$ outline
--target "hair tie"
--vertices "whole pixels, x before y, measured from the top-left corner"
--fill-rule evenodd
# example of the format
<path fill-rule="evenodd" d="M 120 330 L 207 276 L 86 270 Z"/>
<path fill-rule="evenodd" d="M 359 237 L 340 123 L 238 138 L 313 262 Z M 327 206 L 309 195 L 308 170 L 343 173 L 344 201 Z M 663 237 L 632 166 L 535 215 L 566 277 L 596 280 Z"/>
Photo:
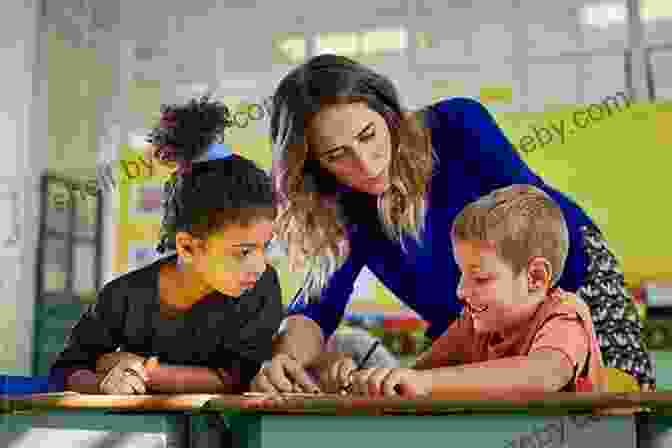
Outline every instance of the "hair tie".
<path fill-rule="evenodd" d="M 180 160 L 176 162 L 177 166 L 176 174 L 180 176 L 186 175 L 191 173 L 193 168 L 192 161 L 186 160 Z"/>
<path fill-rule="evenodd" d="M 232 149 L 227 145 L 223 143 L 211 143 L 208 147 L 205 153 L 193 160 L 194 163 L 215 160 L 223 159 L 231 157 L 233 153 Z"/>
<path fill-rule="evenodd" d="M 160 146 L 156 149 L 154 154 L 161 162 L 165 162 L 169 161 L 170 162 L 175 161 L 176 152 L 176 148 L 172 145 L 168 144 L 165 144 Z"/>

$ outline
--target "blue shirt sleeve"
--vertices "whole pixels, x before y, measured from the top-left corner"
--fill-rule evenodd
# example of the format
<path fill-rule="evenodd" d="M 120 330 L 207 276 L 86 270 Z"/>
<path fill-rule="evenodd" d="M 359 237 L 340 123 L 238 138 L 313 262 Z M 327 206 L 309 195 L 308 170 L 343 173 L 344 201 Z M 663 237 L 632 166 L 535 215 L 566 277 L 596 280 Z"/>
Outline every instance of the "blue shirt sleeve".
<path fill-rule="evenodd" d="M 562 278 L 558 285 L 569 291 L 576 291 L 583 281 L 588 264 L 587 255 L 582 246 L 580 227 L 585 226 L 596 226 L 584 211 L 572 200 L 564 194 L 547 185 L 540 177 L 531 170 L 497 124 L 492 116 L 483 105 L 474 100 L 466 98 L 453 98 L 436 104 L 432 109 L 436 114 L 428 118 L 436 121 L 437 125 L 432 127 L 432 133 L 444 143 L 444 151 L 452 151 L 440 158 L 441 163 L 445 157 L 447 163 L 456 158 L 461 158 L 465 168 L 479 176 L 480 195 L 487 194 L 493 190 L 515 184 L 529 184 L 540 188 L 556 201 L 563 211 L 569 229 L 570 247 Z M 446 187 L 451 189 L 454 184 L 455 179 L 451 179 Z"/>
<path fill-rule="evenodd" d="M 539 187 L 543 182 L 527 165 L 505 135 L 487 109 L 477 101 L 467 98 L 453 98 L 441 102 L 435 105 L 434 110 L 438 116 L 438 126 L 432 130 L 434 137 L 446 140 L 454 140 L 456 136 L 460 136 L 462 141 L 447 146 L 446 150 L 457 151 L 446 158 L 462 158 L 464 163 L 480 176 L 484 187 L 484 194 L 496 189 L 514 184 L 531 184 Z"/>
<path fill-rule="evenodd" d="M 287 315 L 301 314 L 313 320 L 321 327 L 325 339 L 330 337 L 335 331 L 341 321 L 353 290 L 355 281 L 364 266 L 364 260 L 357 256 L 353 243 L 350 255 L 345 262 L 330 278 L 326 287 L 319 297 L 313 297 L 312 301 L 305 294 L 303 289 L 299 291 L 288 307 Z"/>

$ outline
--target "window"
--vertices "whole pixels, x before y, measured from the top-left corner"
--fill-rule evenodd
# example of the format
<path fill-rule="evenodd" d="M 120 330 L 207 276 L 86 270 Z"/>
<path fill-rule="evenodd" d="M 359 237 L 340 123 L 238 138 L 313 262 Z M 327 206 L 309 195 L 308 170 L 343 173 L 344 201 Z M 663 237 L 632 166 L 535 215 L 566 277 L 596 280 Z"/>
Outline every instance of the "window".
<path fill-rule="evenodd" d="M 406 50 L 408 46 L 408 34 L 406 28 L 380 28 L 376 29 L 354 32 L 335 32 L 321 33 L 316 36 L 316 50 L 317 54 L 337 54 L 359 59 L 374 56 L 389 54 L 399 54 Z"/>
<path fill-rule="evenodd" d="M 434 41 L 433 41 L 431 33 L 423 31 L 421 32 L 416 32 L 415 35 L 416 45 L 418 49 L 424 49 L 433 48 L 435 45 Z"/>
<path fill-rule="evenodd" d="M 672 2 L 669 0 L 640 0 L 641 9 L 640 13 L 644 28 L 645 36 L 646 41 L 650 43 L 672 43 Z"/>
<path fill-rule="evenodd" d="M 355 56 L 358 52 L 358 37 L 357 33 L 349 32 L 351 33 L 329 33 L 319 34 L 316 38 L 316 52 L 319 54 L 337 54 L 345 56 Z"/>
<path fill-rule="evenodd" d="M 274 38 L 273 45 L 273 62 L 279 64 L 294 64 L 302 62 L 306 59 L 306 39 L 302 33 L 290 33 L 288 34 L 283 34 Z"/>
<path fill-rule="evenodd" d="M 658 50 L 650 53 L 652 73 L 651 73 L 653 88 L 656 101 L 667 101 L 672 100 L 672 51 L 668 50 Z"/>
<path fill-rule="evenodd" d="M 364 55 L 376 54 L 388 52 L 399 52 L 407 49 L 408 45 L 408 39 L 406 29 L 379 29 L 379 30 L 363 32 L 361 35 L 361 50 Z"/>
<path fill-rule="evenodd" d="M 640 0 L 641 10 L 640 14 L 644 22 L 651 22 L 656 20 L 667 19 L 672 20 L 672 3 L 668 0 Z"/>

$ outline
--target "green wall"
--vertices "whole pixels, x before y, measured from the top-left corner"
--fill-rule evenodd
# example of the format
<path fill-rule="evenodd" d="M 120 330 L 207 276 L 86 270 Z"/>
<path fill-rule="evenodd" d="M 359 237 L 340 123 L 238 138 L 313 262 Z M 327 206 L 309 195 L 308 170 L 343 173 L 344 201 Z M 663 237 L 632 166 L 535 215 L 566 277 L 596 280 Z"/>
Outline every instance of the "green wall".
<path fill-rule="evenodd" d="M 551 143 L 543 146 L 538 145 L 531 153 L 521 153 L 530 166 L 548 182 L 573 197 L 595 220 L 605 233 L 611 248 L 622 261 L 627 280 L 635 284 L 644 278 L 672 278 L 672 240 L 669 236 L 672 213 L 669 206 L 669 168 L 672 164 L 672 104 L 641 104 L 622 107 L 620 112 L 612 106 L 610 116 L 603 107 L 602 119 L 595 108 L 593 114 L 595 120 L 582 129 L 575 126 L 563 144 L 557 134 Z M 574 112 L 585 110 L 585 106 L 577 106 L 540 114 L 501 114 L 498 120 L 514 144 L 521 150 L 521 138 L 535 135 L 533 127 L 550 127 L 551 123 L 559 124 L 562 119 L 570 126 Z M 583 125 L 588 116 L 580 111 L 579 122 Z"/>

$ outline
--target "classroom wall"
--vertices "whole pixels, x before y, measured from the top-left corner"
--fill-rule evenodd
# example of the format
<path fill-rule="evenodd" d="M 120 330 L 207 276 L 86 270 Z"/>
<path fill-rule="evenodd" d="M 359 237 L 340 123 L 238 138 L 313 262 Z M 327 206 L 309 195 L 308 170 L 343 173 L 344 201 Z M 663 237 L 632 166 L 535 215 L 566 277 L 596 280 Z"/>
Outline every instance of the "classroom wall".
<path fill-rule="evenodd" d="M 39 52 L 45 59 L 47 94 L 47 122 L 48 135 L 45 148 L 35 150 L 47 161 L 41 161 L 41 165 L 48 170 L 72 177 L 89 179 L 95 177 L 98 106 L 98 99 L 111 95 L 111 79 L 112 67 L 99 59 L 94 48 L 76 48 L 62 33 L 52 30 L 45 31 L 44 46 Z M 13 349 L 0 350 L 0 370 L 4 373 L 25 374 L 29 373 L 32 356 L 32 338 L 18 337 L 13 326 L 7 325 L 2 333 L 2 346 Z M 34 297 L 25 298 L 21 295 L 7 294 L 8 300 L 2 304 L 2 314 L 7 316 L 18 315 L 16 310 L 26 306 L 34 307 Z M 95 201 L 80 201 L 83 219 L 93 218 Z M 49 271 L 48 266 L 45 275 L 47 282 L 62 282 L 57 273 Z"/>
<path fill-rule="evenodd" d="M 94 48 L 75 48 L 60 32 L 53 31 L 48 34 L 48 47 L 46 51 L 49 89 L 48 103 L 49 121 L 49 145 L 44 152 L 48 159 L 48 169 L 71 176 L 95 176 L 96 154 L 97 145 L 98 103 L 102 98 L 111 96 L 112 90 L 112 75 L 114 68 L 98 58 Z"/>
<path fill-rule="evenodd" d="M 44 130 L 40 106 L 43 101 L 42 67 L 39 63 L 39 16 L 36 1 L 7 0 L 3 2 L 3 13 L 0 17 L 0 57 L 3 63 L 0 111 L 0 132 L 3 138 L 2 159 L 0 166 L 0 290 L 0 313 L 3 318 L 3 324 L 0 328 L 0 372 L 26 372 L 30 363 L 30 341 L 32 332 L 34 276 L 35 238 L 38 219 L 36 211 L 36 187 L 39 180 L 36 174 L 43 164 L 35 148 L 43 142 Z"/>
<path fill-rule="evenodd" d="M 551 143 L 539 144 L 533 152 L 520 152 L 528 164 L 550 184 L 574 198 L 594 219 L 603 230 L 613 250 L 622 262 L 627 281 L 636 284 L 643 279 L 672 277 L 672 247 L 665 233 L 671 217 L 668 208 L 664 206 L 669 188 L 663 185 L 670 156 L 668 151 L 672 138 L 668 124 L 672 118 L 672 107 L 668 104 L 638 104 L 629 106 L 623 100 L 620 113 L 613 105 L 611 116 L 603 107 L 603 117 L 585 125 L 585 130 L 574 127 L 575 132 L 567 135 L 564 144 L 557 135 Z M 519 148 L 521 139 L 526 136 L 534 137 L 542 127 L 550 128 L 563 122 L 568 129 L 574 113 L 588 107 L 577 105 L 560 107 L 553 111 L 532 113 L 494 112 L 495 117 L 513 143 Z M 127 264 L 128 245 L 154 244 L 158 229 L 158 217 L 130 219 L 127 210 L 120 220 L 125 229 L 124 240 L 119 240 L 118 267 L 122 272 Z M 256 161 L 264 168 L 269 168 L 271 157 L 270 144 L 258 127 L 251 126 L 245 129 L 233 129 L 227 139 L 237 152 Z M 285 301 L 289 300 L 300 285 L 301 275 L 288 273 L 286 264 L 280 263 L 279 268 L 283 285 L 283 294 Z M 372 293 L 381 305 L 396 308 L 396 300 L 382 285 L 377 284 Z M 222 100 L 233 107 L 242 101 L 242 97 L 224 96 Z M 128 157 L 133 157 L 133 148 L 126 148 Z M 130 192 L 125 186 L 121 191 L 125 198 Z M 585 113 L 580 118 L 589 118 Z M 128 198 L 120 203 L 129 203 Z"/>
<path fill-rule="evenodd" d="M 618 113 L 614 107 L 611 117 L 606 112 L 602 119 L 593 121 L 586 129 L 576 129 L 563 145 L 556 136 L 550 144 L 537 147 L 533 152 L 522 155 L 528 164 L 548 182 L 571 196 L 587 210 L 604 232 L 612 249 L 622 262 L 627 282 L 635 284 L 646 278 L 672 278 L 672 241 L 667 234 L 672 218 L 667 197 L 670 190 L 667 180 L 671 157 L 669 150 L 671 142 L 672 103 L 656 104 L 636 104 Z M 569 123 L 575 110 L 584 110 L 586 106 L 574 106 L 536 116 L 523 114 L 503 114 L 500 121 L 508 135 L 517 146 L 525 135 L 535 136 L 534 129 L 564 120 Z M 595 109 L 594 117 L 599 116 Z M 581 120 L 588 117 L 584 114 Z"/>

